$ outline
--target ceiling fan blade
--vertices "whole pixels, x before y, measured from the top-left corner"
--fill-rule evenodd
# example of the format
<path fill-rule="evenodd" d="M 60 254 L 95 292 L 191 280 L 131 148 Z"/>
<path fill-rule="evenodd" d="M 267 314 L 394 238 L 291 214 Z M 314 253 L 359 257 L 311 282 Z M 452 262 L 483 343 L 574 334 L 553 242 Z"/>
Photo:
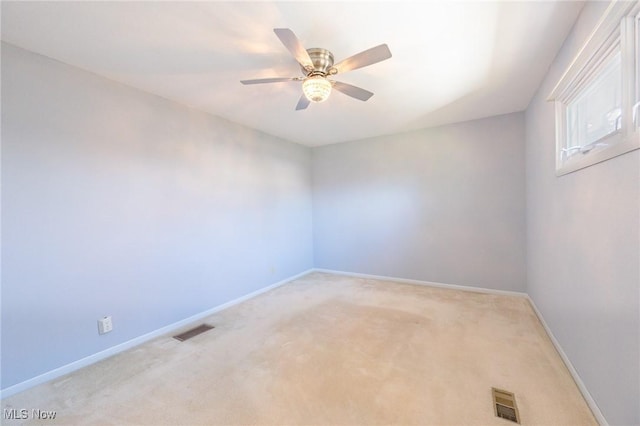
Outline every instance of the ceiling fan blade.
<path fill-rule="evenodd" d="M 313 69 L 313 63 L 307 51 L 292 30 L 285 28 L 275 28 L 274 31 L 276 35 L 303 68 L 311 70 Z"/>
<path fill-rule="evenodd" d="M 390 58 L 392 55 L 387 45 L 382 43 L 381 45 L 374 47 L 359 53 L 343 60 L 333 67 L 340 73 L 356 69 L 377 63 Z"/>
<path fill-rule="evenodd" d="M 245 80 L 241 80 L 241 83 L 247 85 L 255 84 L 270 83 L 284 82 L 291 81 L 298 81 L 302 79 L 298 77 L 293 77 L 291 78 L 267 78 L 259 79 Z"/>
<path fill-rule="evenodd" d="M 296 106 L 296 110 L 301 110 L 305 109 L 309 106 L 310 102 L 304 94 L 300 97 L 300 98 Z"/>
<path fill-rule="evenodd" d="M 333 88 L 349 96 L 362 101 L 366 101 L 373 96 L 373 93 L 361 88 L 345 83 L 334 81 L 333 84 Z"/>

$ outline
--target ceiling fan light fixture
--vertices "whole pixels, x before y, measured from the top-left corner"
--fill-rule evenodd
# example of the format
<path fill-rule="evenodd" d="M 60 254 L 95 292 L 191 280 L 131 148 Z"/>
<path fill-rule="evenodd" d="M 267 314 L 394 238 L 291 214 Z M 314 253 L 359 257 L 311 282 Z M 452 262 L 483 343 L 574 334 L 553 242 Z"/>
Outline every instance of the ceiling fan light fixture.
<path fill-rule="evenodd" d="M 302 85 L 303 91 L 306 97 L 309 101 L 318 103 L 325 101 L 329 97 L 332 88 L 332 84 L 325 78 L 321 75 L 312 75 L 305 79 Z"/>
<path fill-rule="evenodd" d="M 361 101 L 366 101 L 373 96 L 373 93 L 358 87 L 338 81 L 328 80 L 327 77 L 368 66 L 391 58 L 391 52 L 386 44 L 381 44 L 346 58 L 334 66 L 334 55 L 325 48 L 312 48 L 306 49 L 296 35 L 289 28 L 274 28 L 275 34 L 300 66 L 303 76 L 286 78 L 280 77 L 265 78 L 246 80 L 241 80 L 241 83 L 246 85 L 266 83 L 276 83 L 293 81 L 298 82 L 302 81 L 303 94 L 299 99 L 295 109 L 297 111 L 306 109 L 311 102 L 318 103 L 327 100 L 333 88 L 348 96 Z"/>

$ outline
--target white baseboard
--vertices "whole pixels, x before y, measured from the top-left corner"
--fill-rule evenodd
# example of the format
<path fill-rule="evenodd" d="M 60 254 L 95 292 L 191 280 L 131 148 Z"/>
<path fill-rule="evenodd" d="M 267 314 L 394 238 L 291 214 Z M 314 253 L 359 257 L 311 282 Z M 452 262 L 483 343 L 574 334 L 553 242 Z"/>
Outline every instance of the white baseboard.
<path fill-rule="evenodd" d="M 507 291 L 439 283 L 424 281 L 391 277 L 331 270 L 318 268 L 314 268 L 313 272 L 322 272 L 340 275 L 379 280 L 422 285 L 476 292 L 484 293 L 525 297 L 529 302 L 545 330 L 556 350 L 560 356 L 596 419 L 601 426 L 608 426 L 609 424 L 597 405 L 578 373 L 555 337 L 535 304 L 528 294 L 524 292 Z"/>
<path fill-rule="evenodd" d="M 523 297 L 528 297 L 527 293 L 514 291 L 501 290 L 459 285 L 449 284 L 418 280 L 374 275 L 333 270 L 318 268 L 314 268 L 313 272 L 322 272 L 340 275 L 369 279 L 374 279 L 378 280 L 421 285 L 435 287 L 482 293 L 490 294 L 505 295 Z"/>
<path fill-rule="evenodd" d="M 259 295 L 305 275 L 313 271 L 313 268 L 296 275 L 257 290 L 248 294 L 192 316 L 117 345 L 102 351 L 81 359 L 42 374 L 7 388 L 0 390 L 0 399 L 5 398 L 33 387 L 57 378 L 112 356 L 161 336 L 172 332 L 208 316 Z"/>
<path fill-rule="evenodd" d="M 562 348 L 560 344 L 545 321 L 541 313 L 538 309 L 531 297 L 527 295 L 530 304 L 558 353 L 569 371 L 573 379 L 596 419 L 601 426 L 608 426 L 609 424 L 599 408 L 576 370 L 573 366 L 570 360 Z"/>

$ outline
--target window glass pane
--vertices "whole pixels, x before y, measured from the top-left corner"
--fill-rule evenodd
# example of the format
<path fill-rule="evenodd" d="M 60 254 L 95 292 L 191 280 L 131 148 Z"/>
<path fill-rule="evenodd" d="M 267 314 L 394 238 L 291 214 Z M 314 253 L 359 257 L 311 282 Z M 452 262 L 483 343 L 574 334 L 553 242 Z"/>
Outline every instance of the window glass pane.
<path fill-rule="evenodd" d="M 634 123 L 636 128 L 640 127 L 640 15 L 635 18 L 635 33 L 636 37 L 635 44 L 635 55 L 636 59 L 635 74 L 636 94 L 632 114 Z"/>
<path fill-rule="evenodd" d="M 567 105 L 566 123 L 567 133 L 567 146 L 569 155 L 580 151 L 576 148 L 591 144 L 608 135 L 621 129 L 622 113 L 621 93 L 622 89 L 621 66 L 621 55 L 619 51 L 606 64 L 591 83 L 582 91 L 574 101 Z M 576 147 L 575 152 L 570 149 Z"/>

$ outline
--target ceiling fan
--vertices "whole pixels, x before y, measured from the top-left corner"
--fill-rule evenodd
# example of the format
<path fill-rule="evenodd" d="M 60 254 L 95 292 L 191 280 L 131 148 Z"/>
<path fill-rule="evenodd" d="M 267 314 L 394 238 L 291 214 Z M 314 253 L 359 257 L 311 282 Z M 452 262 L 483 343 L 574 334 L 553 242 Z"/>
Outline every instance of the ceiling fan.
<path fill-rule="evenodd" d="M 377 63 L 387 59 L 392 56 L 387 44 L 382 44 L 354 55 L 334 65 L 334 55 L 329 51 L 322 48 L 314 48 L 306 49 L 291 29 L 277 27 L 274 31 L 276 35 L 300 65 L 304 76 L 287 78 L 266 78 L 240 81 L 244 85 L 295 81 L 302 81 L 303 94 L 297 104 L 296 110 L 301 110 L 307 108 L 311 102 L 323 102 L 328 98 L 333 88 L 349 96 L 362 101 L 367 101 L 374 93 L 346 83 L 331 80 L 327 77 Z"/>

